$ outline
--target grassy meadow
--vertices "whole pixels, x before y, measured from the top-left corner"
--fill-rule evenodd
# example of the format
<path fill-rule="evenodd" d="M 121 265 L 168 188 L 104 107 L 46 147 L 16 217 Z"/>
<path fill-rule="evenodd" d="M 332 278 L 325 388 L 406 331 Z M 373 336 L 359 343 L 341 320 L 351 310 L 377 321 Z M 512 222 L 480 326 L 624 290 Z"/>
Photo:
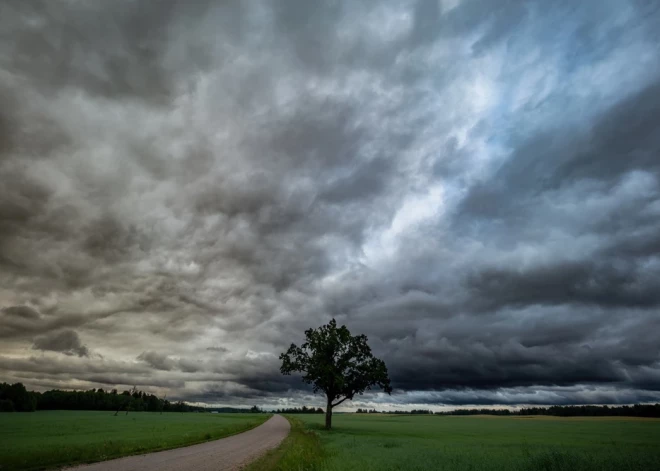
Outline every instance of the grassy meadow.
<path fill-rule="evenodd" d="M 158 413 L 142 412 L 121 413 L 115 417 L 113 412 L 83 411 L 41 411 L 32 413 L 0 413 L 0 471 L 52 468 L 63 465 L 104 460 L 127 455 L 177 447 L 224 437 L 247 430 L 264 422 L 269 416 L 265 414 Z"/>
<path fill-rule="evenodd" d="M 557 471 L 660 470 L 660 419 L 620 418 L 497 417 L 485 416 L 418 416 L 367 414 L 336 414 L 333 418 L 334 429 L 329 432 L 323 430 L 323 415 L 288 415 L 293 430 L 282 446 L 251 465 L 249 471 L 427 470 L 528 470 Z M 244 431 L 261 423 L 269 417 L 264 414 L 153 413 L 133 413 L 116 417 L 110 412 L 45 411 L 33 413 L 0 414 L 0 470 L 42 469 L 170 448 L 219 438 Z"/>
<path fill-rule="evenodd" d="M 309 415 L 298 415 L 290 417 L 293 426 L 291 435 L 280 448 L 253 465 L 249 470 L 317 470 L 322 471 L 357 470 L 363 471 L 426 470 L 532 470 L 555 471 L 660 470 L 660 419 L 616 418 L 497 417 L 491 416 L 409 416 L 342 414 L 333 417 L 333 431 L 322 430 L 323 416 Z"/>

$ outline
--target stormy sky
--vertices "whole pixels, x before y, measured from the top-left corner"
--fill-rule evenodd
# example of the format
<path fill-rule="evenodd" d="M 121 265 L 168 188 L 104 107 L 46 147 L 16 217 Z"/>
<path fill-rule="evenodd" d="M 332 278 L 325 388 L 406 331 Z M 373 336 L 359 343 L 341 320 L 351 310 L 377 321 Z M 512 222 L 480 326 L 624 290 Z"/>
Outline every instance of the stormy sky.
<path fill-rule="evenodd" d="M 596 403 L 660 402 L 660 2 L 639 0 L 549 1 L 432 0 L 371 1 L 154 1 L 0 0 L 0 379 L 34 388 L 138 388 L 190 401 L 265 406 L 322 404 L 296 377 L 281 377 L 277 356 L 306 329 L 335 318 L 356 333 L 367 334 L 375 353 L 387 362 L 395 391 L 391 397 L 371 394 L 345 405 L 379 407 Z"/>

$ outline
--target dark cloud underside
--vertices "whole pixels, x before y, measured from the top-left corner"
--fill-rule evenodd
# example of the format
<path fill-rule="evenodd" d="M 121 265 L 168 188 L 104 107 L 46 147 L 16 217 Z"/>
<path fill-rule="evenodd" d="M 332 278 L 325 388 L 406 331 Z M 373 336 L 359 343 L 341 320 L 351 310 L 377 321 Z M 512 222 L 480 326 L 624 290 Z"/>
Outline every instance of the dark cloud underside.
<path fill-rule="evenodd" d="M 660 11 L 647 1 L 579 2 L 510 1 L 497 7 L 484 0 L 408 0 L 380 2 L 150 2 L 0 1 L 0 380 L 21 381 L 34 388 L 139 387 L 177 398 L 213 403 L 309 403 L 311 392 L 295 378 L 280 376 L 277 355 L 308 328 L 334 318 L 367 335 L 376 353 L 388 363 L 396 395 L 368 395 L 355 404 L 406 405 L 621 403 L 660 400 L 660 294 L 660 61 Z"/>

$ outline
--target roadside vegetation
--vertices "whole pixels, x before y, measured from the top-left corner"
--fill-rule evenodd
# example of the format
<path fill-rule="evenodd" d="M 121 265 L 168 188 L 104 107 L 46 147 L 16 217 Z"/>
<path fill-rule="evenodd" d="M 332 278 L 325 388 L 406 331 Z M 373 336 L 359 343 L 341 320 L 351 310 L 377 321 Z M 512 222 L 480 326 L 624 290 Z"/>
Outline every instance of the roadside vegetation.
<path fill-rule="evenodd" d="M 522 416 L 518 417 L 409 415 L 351 414 L 337 414 L 332 431 L 325 431 L 323 417 L 312 415 L 289 417 L 292 424 L 292 433 L 281 447 L 253 466 L 250 470 L 307 471 L 471 470 L 570 471 L 648 470 L 660 468 L 660 420 L 635 418 L 570 418 Z"/>
<path fill-rule="evenodd" d="M 317 431 L 310 428 L 302 421 L 298 418 L 290 415 L 285 417 L 289 420 L 291 426 L 291 430 L 288 436 L 279 447 L 271 451 L 247 467 L 244 471 L 273 471 L 288 470 L 305 471 L 319 469 L 325 456 L 323 450 L 319 434 Z"/>
<path fill-rule="evenodd" d="M 269 418 L 269 414 L 253 414 L 169 413 L 158 413 L 140 412 L 115 416 L 112 412 L 84 411 L 43 411 L 31 413 L 4 413 L 0 415 L 0 470 L 35 470 L 88 462 L 100 461 L 123 456 L 173 448 L 221 438 L 245 431 L 259 425 Z"/>

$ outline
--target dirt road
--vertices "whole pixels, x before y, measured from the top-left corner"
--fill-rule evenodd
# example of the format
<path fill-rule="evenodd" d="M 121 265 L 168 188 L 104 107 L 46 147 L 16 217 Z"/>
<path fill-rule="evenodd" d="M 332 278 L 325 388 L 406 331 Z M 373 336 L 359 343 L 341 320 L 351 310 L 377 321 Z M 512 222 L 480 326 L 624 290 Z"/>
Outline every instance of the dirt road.
<path fill-rule="evenodd" d="M 158 452 L 121 458 L 67 469 L 74 471 L 205 471 L 235 470 L 255 459 L 266 451 L 279 445 L 282 440 L 288 435 L 290 428 L 289 422 L 281 416 L 275 415 L 263 424 L 249 431 L 225 438 L 196 445 Z"/>

